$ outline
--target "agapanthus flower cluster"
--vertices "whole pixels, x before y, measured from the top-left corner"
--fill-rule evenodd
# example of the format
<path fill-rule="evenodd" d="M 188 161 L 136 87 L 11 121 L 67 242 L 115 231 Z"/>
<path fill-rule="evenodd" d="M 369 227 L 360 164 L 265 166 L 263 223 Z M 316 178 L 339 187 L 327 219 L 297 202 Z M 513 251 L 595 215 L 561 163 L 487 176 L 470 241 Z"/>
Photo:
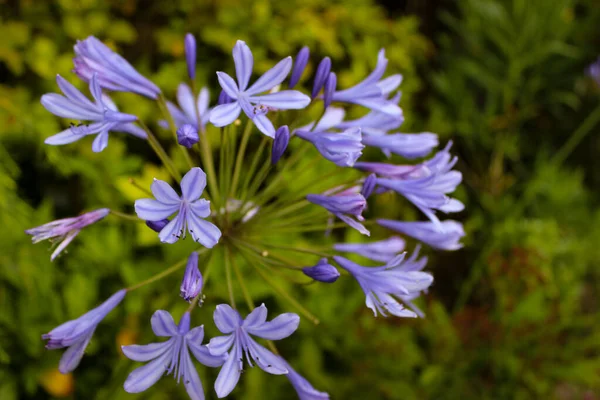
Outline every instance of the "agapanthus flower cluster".
<path fill-rule="evenodd" d="M 171 177 L 167 180 L 154 179 L 147 188 L 148 197 L 136 200 L 129 210 L 96 209 L 74 217 L 57 220 L 27 231 L 35 242 L 46 239 L 60 241 L 50 258 L 54 260 L 84 228 L 103 219 L 141 222 L 141 228 L 156 231 L 157 245 L 177 246 L 184 240 L 196 242 L 197 248 L 176 264 L 137 284 L 120 290 L 95 309 L 42 335 L 48 349 L 66 348 L 58 369 L 65 374 L 76 369 L 98 325 L 131 291 L 179 272 L 181 285 L 163 288 L 188 309 L 175 320 L 168 310 L 157 310 L 150 320 L 154 335 L 167 339 L 147 344 L 122 346 L 123 355 L 139 363 L 124 382 L 124 390 L 131 393 L 143 392 L 170 373 L 192 399 L 204 399 L 205 393 L 197 368 L 220 368 L 213 386 L 217 397 L 226 397 L 235 389 L 245 369 L 256 365 L 267 374 L 286 375 L 301 400 L 330 398 L 327 393 L 316 389 L 289 364 L 273 342 L 290 337 L 302 323 L 318 322 L 317 316 L 279 287 L 272 273 L 281 268 L 298 274 L 298 282 L 325 285 L 360 285 L 366 304 L 376 316 L 422 317 L 426 314 L 416 304 L 434 281 L 432 274 L 424 271 L 428 257 L 419 257 L 420 242 L 436 250 L 458 250 L 465 232 L 456 220 L 440 220 L 441 215 L 463 211 L 463 204 L 451 196 L 463 178 L 455 168 L 458 159 L 451 155 L 451 142 L 430 157 L 439 143 L 438 136 L 430 132 L 408 133 L 399 131 L 405 118 L 399 105 L 401 74 L 385 76 L 388 62 L 383 49 L 373 56 L 374 71 L 347 89 L 338 85 L 336 65 L 329 57 L 312 61 L 309 47 L 301 48 L 294 60 L 288 56 L 260 75 L 255 68 L 254 55 L 246 43 L 238 40 L 233 47 L 233 65 L 224 65 L 206 85 L 217 89 L 218 97 L 196 82 L 196 39 L 189 33 L 184 38 L 188 76 L 177 88 L 160 88 L 110 48 L 93 36 L 75 44 L 74 73 L 88 85 L 91 99 L 69 82 L 73 77 L 56 77 L 62 94 L 45 94 L 40 101 L 52 113 L 67 120 L 65 130 L 46 139 L 48 145 L 67 145 L 95 134 L 91 149 L 101 153 L 109 144 L 109 132 L 124 132 L 147 142 Z M 130 107 L 122 113 L 107 95 L 111 91 L 131 92 L 156 102 L 156 120 L 141 122 Z M 264 279 L 276 295 L 285 297 L 286 302 L 268 307 L 294 307 L 267 321 L 267 305 L 255 306 L 252 289 L 244 279 Z M 204 327 L 193 322 L 197 306 L 214 308 L 214 324 L 223 335 L 205 339 Z M 388 206 L 394 201 L 413 206 L 424 218 L 411 221 L 398 220 L 396 209 Z M 209 268 L 224 270 L 225 281 L 203 278 Z M 204 296 L 216 288 L 226 288 L 227 297 Z M 232 283 L 234 276 L 243 292 L 237 294 Z M 313 62 L 315 76 L 307 76 L 306 69 Z M 180 150 L 169 152 L 163 147 L 167 144 Z M 176 163 L 170 154 L 182 157 Z M 345 243 L 346 234 L 355 238 Z M 166 100 L 172 94 L 177 101 Z M 294 246 L 302 239 L 303 247 Z"/>

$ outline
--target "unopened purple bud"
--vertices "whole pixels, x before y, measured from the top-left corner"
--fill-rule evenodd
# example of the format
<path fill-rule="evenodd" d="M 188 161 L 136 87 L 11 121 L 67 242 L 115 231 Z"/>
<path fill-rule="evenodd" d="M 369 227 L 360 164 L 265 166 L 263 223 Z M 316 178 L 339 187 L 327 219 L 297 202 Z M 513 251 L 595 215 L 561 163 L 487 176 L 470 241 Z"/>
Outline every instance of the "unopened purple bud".
<path fill-rule="evenodd" d="M 313 279 L 320 282 L 329 283 L 333 283 L 339 278 L 340 274 L 337 269 L 333 266 L 329 264 L 327 259 L 323 257 L 316 265 L 312 267 L 306 267 L 302 269 L 303 273 Z"/>
<path fill-rule="evenodd" d="M 196 41 L 194 37 L 191 33 L 187 33 L 185 37 L 184 43 L 188 75 L 192 81 L 195 77 L 196 71 Z"/>
<path fill-rule="evenodd" d="M 197 129 L 193 125 L 189 124 L 185 124 L 177 129 L 177 139 L 179 144 L 187 148 L 190 148 L 199 141 L 199 137 Z"/>
<path fill-rule="evenodd" d="M 234 100 L 223 90 L 222 90 L 219 95 L 218 100 L 218 105 L 221 105 L 230 103 Z"/>
<path fill-rule="evenodd" d="M 331 68 L 331 61 L 329 57 L 325 57 L 320 63 L 317 69 L 315 76 L 314 83 L 311 95 L 313 99 L 316 97 L 323 87 L 329 75 Z"/>
<path fill-rule="evenodd" d="M 191 302 L 194 298 L 200 294 L 203 284 L 203 278 L 198 268 L 198 252 L 192 252 L 188 259 L 184 276 L 180 288 L 180 295 L 185 301 Z"/>
<path fill-rule="evenodd" d="M 308 47 L 304 46 L 298 53 L 292 70 L 291 77 L 289 83 L 289 89 L 292 89 L 299 81 L 305 69 L 309 59 L 310 52 Z"/>
<path fill-rule="evenodd" d="M 328 76 L 324 86 L 324 97 L 323 95 L 324 107 L 326 108 L 331 104 L 336 87 L 337 83 L 337 77 L 335 73 L 331 72 Z"/>
<path fill-rule="evenodd" d="M 370 174 L 365 180 L 362 188 L 361 193 L 366 200 L 373 192 L 376 186 L 376 182 L 377 178 L 375 174 Z"/>
<path fill-rule="evenodd" d="M 287 125 L 284 125 L 277 129 L 274 139 L 272 147 L 271 162 L 273 165 L 277 163 L 285 151 L 288 145 L 290 137 L 289 129 Z"/>
<path fill-rule="evenodd" d="M 164 220 L 154 221 L 146 221 L 146 224 L 148 227 L 156 232 L 159 232 L 170 222 L 169 219 L 162 219 Z"/>

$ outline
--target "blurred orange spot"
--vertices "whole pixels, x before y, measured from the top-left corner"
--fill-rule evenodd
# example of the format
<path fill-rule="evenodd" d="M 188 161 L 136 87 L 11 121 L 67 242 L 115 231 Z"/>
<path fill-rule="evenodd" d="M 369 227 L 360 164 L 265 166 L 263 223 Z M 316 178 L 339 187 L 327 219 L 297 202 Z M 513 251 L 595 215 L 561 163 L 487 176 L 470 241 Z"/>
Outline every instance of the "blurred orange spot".
<path fill-rule="evenodd" d="M 171 47 L 171 52 L 173 56 L 178 57 L 183 55 L 184 53 L 184 46 L 183 41 L 180 40 L 173 43 Z"/>
<path fill-rule="evenodd" d="M 118 334 L 116 338 L 116 343 L 120 354 L 122 355 L 121 346 L 136 344 L 138 337 L 137 331 L 129 328 L 123 328 Z"/>
<path fill-rule="evenodd" d="M 40 378 L 40 385 L 51 395 L 59 398 L 66 397 L 72 394 L 74 389 L 74 379 L 72 373 L 64 374 L 60 373 L 57 369 L 49 369 L 42 374 Z"/>

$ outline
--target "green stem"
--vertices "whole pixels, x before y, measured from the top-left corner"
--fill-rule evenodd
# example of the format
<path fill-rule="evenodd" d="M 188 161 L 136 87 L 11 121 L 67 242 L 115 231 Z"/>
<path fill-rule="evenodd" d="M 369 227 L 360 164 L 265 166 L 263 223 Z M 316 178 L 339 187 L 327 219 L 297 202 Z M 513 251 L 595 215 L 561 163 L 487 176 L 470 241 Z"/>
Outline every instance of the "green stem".
<path fill-rule="evenodd" d="M 584 138 L 600 121 L 600 105 L 593 110 L 579 127 L 569 138 L 565 144 L 561 148 L 554 156 L 551 161 L 553 163 L 557 166 L 560 166 L 577 146 Z"/>
<path fill-rule="evenodd" d="M 127 220 L 138 222 L 144 222 L 144 221 L 140 219 L 135 215 L 123 213 L 115 210 L 113 210 L 111 208 L 110 213 L 120 218 Z"/>
<path fill-rule="evenodd" d="M 149 196 L 149 197 L 153 197 L 153 194 L 148 189 L 143 187 L 136 182 L 133 178 L 129 178 L 129 182 L 135 187 Z"/>
<path fill-rule="evenodd" d="M 237 154 L 233 176 L 232 180 L 231 189 L 229 193 L 229 197 L 235 198 L 235 194 L 237 187 L 243 163 L 248 142 L 252 131 L 252 120 L 248 119 L 243 133 L 241 142 L 240 147 Z"/>
<path fill-rule="evenodd" d="M 148 142 L 157 155 L 174 179 L 179 182 L 181 180 L 181 176 L 179 172 L 176 168 L 173 162 L 167 154 L 162 146 L 158 140 L 146 125 L 141 121 L 139 123 L 146 132 L 148 137 Z"/>
<path fill-rule="evenodd" d="M 214 161 L 212 155 L 212 151 L 208 137 L 210 132 L 206 131 L 201 137 L 198 145 L 200 148 L 202 159 L 202 163 L 204 167 L 207 177 L 209 184 L 209 189 L 211 194 L 211 198 L 215 200 L 215 206 L 220 206 L 220 194 L 219 189 L 217 183 L 216 173 L 214 167 Z"/>
<path fill-rule="evenodd" d="M 178 143 L 177 138 L 177 128 L 172 115 L 168 110 L 167 104 L 163 94 L 161 93 L 157 100 L 159 108 L 164 116 L 167 120 L 172 133 L 176 143 Z M 187 149 L 185 147 L 178 145 L 189 167 L 189 168 L 193 168 L 194 164 L 191 159 Z"/>
<path fill-rule="evenodd" d="M 229 256 L 237 279 L 242 291 L 245 300 L 250 311 L 251 311 L 255 308 L 254 303 L 245 284 L 243 277 L 239 268 L 234 258 L 231 254 L 231 250 L 228 246 L 226 250 L 230 253 Z"/>
<path fill-rule="evenodd" d="M 130 287 L 125 290 L 132 291 L 139 288 L 156 281 L 161 279 L 167 276 L 181 268 L 186 265 L 188 256 L 177 263 L 163 271 L 149 278 Z"/>
<path fill-rule="evenodd" d="M 234 310 L 236 308 L 235 299 L 233 289 L 231 273 L 231 253 L 225 248 L 225 258 L 224 256 L 225 264 L 225 268 L 227 285 L 229 297 L 230 304 Z"/>

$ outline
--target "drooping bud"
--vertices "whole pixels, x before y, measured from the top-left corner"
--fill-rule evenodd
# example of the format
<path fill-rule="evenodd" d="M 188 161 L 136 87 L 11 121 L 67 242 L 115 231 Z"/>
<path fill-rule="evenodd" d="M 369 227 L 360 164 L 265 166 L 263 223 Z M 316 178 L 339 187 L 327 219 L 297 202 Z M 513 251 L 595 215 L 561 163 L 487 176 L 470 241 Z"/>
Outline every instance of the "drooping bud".
<path fill-rule="evenodd" d="M 329 75 L 331 68 L 331 61 L 329 57 L 325 57 L 320 63 L 317 69 L 315 76 L 313 88 L 311 94 L 311 98 L 315 98 L 324 86 L 326 80 Z"/>
<path fill-rule="evenodd" d="M 164 220 L 156 221 L 146 221 L 146 224 L 148 227 L 156 232 L 159 232 L 170 222 L 169 219 L 162 219 Z"/>
<path fill-rule="evenodd" d="M 336 87 L 337 83 L 337 77 L 335 73 L 331 72 L 328 76 L 324 86 L 324 93 L 323 98 L 324 104 L 324 108 L 326 108 L 331 104 Z"/>
<path fill-rule="evenodd" d="M 370 174 L 365 180 L 362 188 L 361 193 L 366 200 L 373 192 L 376 186 L 376 182 L 377 178 L 375 174 Z"/>
<path fill-rule="evenodd" d="M 312 267 L 306 267 L 302 269 L 303 273 L 313 279 L 320 282 L 329 283 L 333 283 L 339 278 L 340 274 L 337 269 L 333 266 L 329 264 L 327 259 L 323 257 L 316 265 Z"/>
<path fill-rule="evenodd" d="M 196 74 L 196 41 L 194 37 L 191 33 L 187 33 L 185 36 L 184 44 L 188 74 L 189 78 L 193 80 Z"/>
<path fill-rule="evenodd" d="M 180 288 L 180 296 L 186 301 L 190 302 L 201 292 L 203 284 L 203 278 L 198 268 L 198 252 L 192 252 L 188 259 L 184 276 Z"/>
<path fill-rule="evenodd" d="M 177 129 L 177 139 L 179 144 L 187 148 L 190 148 L 199 141 L 199 137 L 197 129 L 193 125 L 189 124 L 185 124 Z"/>
<path fill-rule="evenodd" d="M 298 53 L 296 57 L 294 65 L 292 71 L 289 83 L 289 89 L 292 89 L 299 81 L 305 69 L 309 59 L 310 52 L 308 47 L 304 46 Z"/>
<path fill-rule="evenodd" d="M 285 151 L 288 145 L 290 137 L 289 129 L 287 125 L 284 125 L 277 129 L 274 139 L 272 147 L 271 162 L 273 165 L 277 163 Z"/>

